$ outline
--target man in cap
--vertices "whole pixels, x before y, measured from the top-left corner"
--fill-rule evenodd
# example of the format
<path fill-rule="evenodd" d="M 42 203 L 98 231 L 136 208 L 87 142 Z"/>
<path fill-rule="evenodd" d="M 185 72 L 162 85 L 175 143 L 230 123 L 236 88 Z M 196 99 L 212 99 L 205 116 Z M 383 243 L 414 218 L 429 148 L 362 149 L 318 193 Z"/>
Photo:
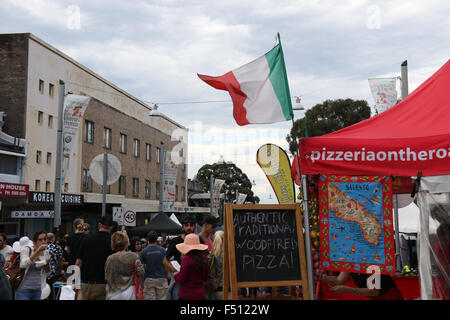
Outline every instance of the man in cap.
<path fill-rule="evenodd" d="M 200 239 L 204 241 L 201 242 L 205 244 L 208 246 L 208 251 L 211 251 L 213 247 L 213 236 L 215 232 L 218 225 L 218 219 L 213 216 L 209 215 L 205 217 L 203 225 L 202 230 L 199 234 Z"/>
<path fill-rule="evenodd" d="M 195 217 L 187 216 L 182 220 L 182 228 L 183 234 L 173 239 L 169 242 L 166 254 L 167 261 L 170 261 L 172 257 L 181 267 L 181 253 L 176 247 L 177 244 L 184 243 L 185 236 L 191 233 L 195 233 L 196 223 Z M 178 294 L 179 284 L 172 279 L 172 281 L 168 290 L 168 299 L 178 300 Z M 165 264 L 168 270 L 174 273 L 179 271 L 169 262 Z"/>
<path fill-rule="evenodd" d="M 81 268 L 82 291 L 82 296 L 83 300 L 105 300 L 106 296 L 105 264 L 108 256 L 114 253 L 111 248 L 111 238 L 110 234 L 113 227 L 113 222 L 111 217 L 107 216 L 103 216 L 98 223 L 98 232 L 92 235 L 87 236 L 83 240 L 77 255 L 76 265 Z"/>

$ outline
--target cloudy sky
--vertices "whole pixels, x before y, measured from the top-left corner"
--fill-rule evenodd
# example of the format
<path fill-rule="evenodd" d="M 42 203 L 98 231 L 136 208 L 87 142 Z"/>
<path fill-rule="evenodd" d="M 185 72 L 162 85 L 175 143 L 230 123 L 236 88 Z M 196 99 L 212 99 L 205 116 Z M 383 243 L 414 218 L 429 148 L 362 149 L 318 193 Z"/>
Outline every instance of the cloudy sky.
<path fill-rule="evenodd" d="M 349 98 L 367 100 L 372 107 L 373 101 L 367 82 L 368 78 L 400 76 L 400 64 L 407 59 L 410 93 L 450 58 L 450 1 L 344 0 L 340 1 L 326 0 L 165 0 L 149 1 L 97 0 L 93 1 L 1 0 L 0 19 L 0 33 L 31 32 L 113 83 L 150 105 L 158 103 L 161 112 L 190 129 L 188 178 L 192 178 L 202 164 L 217 162 L 220 158 L 235 162 L 257 184 L 252 188 L 264 203 L 275 203 L 275 196 L 265 176 L 256 162 L 256 151 L 264 143 L 274 143 L 288 150 L 285 136 L 289 133 L 291 122 L 263 125 L 237 126 L 232 116 L 232 105 L 227 92 L 213 89 L 197 78 L 197 74 L 221 75 L 261 56 L 274 46 L 276 33 L 280 33 L 287 69 L 291 96 L 301 96 L 303 104 L 307 109 L 327 99 Z M 295 111 L 296 118 L 302 117 L 302 113 Z"/>

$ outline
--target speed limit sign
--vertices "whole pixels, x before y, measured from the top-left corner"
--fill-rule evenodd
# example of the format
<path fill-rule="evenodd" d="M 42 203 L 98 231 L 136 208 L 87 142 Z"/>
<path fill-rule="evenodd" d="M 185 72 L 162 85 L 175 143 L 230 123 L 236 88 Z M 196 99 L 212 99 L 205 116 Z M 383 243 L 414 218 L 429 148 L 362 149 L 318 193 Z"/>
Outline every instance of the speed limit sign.
<path fill-rule="evenodd" d="M 126 226 L 136 226 L 136 213 L 134 209 L 128 208 L 124 208 L 123 212 L 123 225 Z"/>
<path fill-rule="evenodd" d="M 114 207 L 113 208 L 113 221 L 115 221 L 121 226 L 136 226 L 136 210 L 132 208 Z"/>

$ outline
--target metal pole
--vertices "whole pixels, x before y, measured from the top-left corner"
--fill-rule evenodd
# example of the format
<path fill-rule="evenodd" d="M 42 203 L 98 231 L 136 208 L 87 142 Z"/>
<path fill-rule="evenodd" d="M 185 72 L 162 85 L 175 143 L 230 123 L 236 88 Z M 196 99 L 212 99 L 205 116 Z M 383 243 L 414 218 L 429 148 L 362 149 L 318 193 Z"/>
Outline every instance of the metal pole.
<path fill-rule="evenodd" d="M 106 192 L 107 184 L 108 170 L 107 166 L 108 162 L 108 157 L 106 152 L 104 153 L 103 162 L 103 178 L 102 193 L 103 191 L 102 200 L 102 216 L 105 216 L 106 214 Z"/>
<path fill-rule="evenodd" d="M 395 229 L 394 234 L 395 238 L 396 264 L 396 269 L 397 273 L 400 273 L 402 269 L 402 264 L 400 254 L 400 240 L 399 231 L 398 208 L 398 196 L 396 193 L 393 198 L 394 206 L 394 221 Z M 406 98 L 408 94 L 408 84 L 407 63 L 406 59 L 401 65 L 401 87 L 402 101 Z"/>
<path fill-rule="evenodd" d="M 54 211 L 54 215 L 53 226 L 58 230 L 61 223 L 61 176 L 63 148 L 63 129 L 64 105 L 65 83 L 61 80 L 59 80 L 58 107 L 58 113 L 57 136 L 56 154 L 55 175 L 55 192 Z"/>
<path fill-rule="evenodd" d="M 210 214 L 213 215 L 214 199 L 214 177 L 212 173 L 210 176 Z M 219 198 L 220 200 L 220 197 Z"/>
<path fill-rule="evenodd" d="M 301 191 L 303 200 L 304 210 L 303 222 L 305 231 L 305 246 L 307 265 L 307 270 L 309 294 L 310 299 L 313 300 L 315 299 L 314 294 L 313 271 L 312 269 L 313 263 L 312 263 L 311 240 L 310 236 L 309 213 L 307 185 L 307 174 L 301 175 L 302 181 Z M 298 168 L 299 176 L 301 171 L 300 168 L 300 158 L 299 153 L 297 147 L 297 154 Z M 305 113 L 305 136 L 307 136 L 306 117 Z M 292 122 L 294 128 L 294 117 L 292 114 Z"/>
<path fill-rule="evenodd" d="M 400 251 L 400 245 L 399 230 L 398 209 L 398 195 L 394 194 L 393 200 L 394 204 L 394 215 L 395 235 L 395 242 L 396 262 L 396 269 L 397 273 L 401 273 L 403 267 L 401 262 Z"/>
<path fill-rule="evenodd" d="M 407 60 L 405 60 L 401 65 L 401 90 L 402 100 L 406 98 L 408 94 L 408 73 Z"/>
<path fill-rule="evenodd" d="M 164 154 L 165 153 L 164 148 L 164 143 L 161 142 L 160 159 L 160 188 L 159 211 L 161 213 L 163 213 L 163 209 L 164 191 L 164 163 L 165 159 Z"/>
<path fill-rule="evenodd" d="M 307 175 L 303 173 L 302 178 L 302 189 L 303 203 L 305 207 L 304 214 L 305 241 L 305 246 L 307 265 L 308 279 L 309 295 L 311 300 L 314 300 L 314 294 L 313 277 L 312 264 L 311 241 L 310 237 L 309 214 L 308 200 L 307 183 Z"/>

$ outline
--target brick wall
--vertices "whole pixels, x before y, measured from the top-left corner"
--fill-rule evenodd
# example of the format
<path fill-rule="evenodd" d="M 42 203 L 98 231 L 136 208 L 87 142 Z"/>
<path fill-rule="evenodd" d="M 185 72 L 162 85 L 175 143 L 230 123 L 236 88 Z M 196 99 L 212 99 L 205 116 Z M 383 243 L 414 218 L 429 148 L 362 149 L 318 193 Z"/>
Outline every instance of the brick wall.
<path fill-rule="evenodd" d="M 25 138 L 26 108 L 27 82 L 28 52 L 28 38 L 29 34 L 0 34 L 0 111 L 5 111 L 7 115 L 3 129 L 7 134 L 21 138 Z"/>
<path fill-rule="evenodd" d="M 111 107 L 96 99 L 92 98 L 90 103 L 84 115 L 82 134 L 83 134 L 82 155 L 82 169 L 88 169 L 91 161 L 96 156 L 105 152 L 104 145 L 104 127 L 112 129 L 111 149 L 106 151 L 110 154 L 114 155 L 120 160 L 122 167 L 122 175 L 126 177 L 126 198 L 133 198 L 133 178 L 139 178 L 139 195 L 138 199 L 145 199 L 145 179 L 150 180 L 151 184 L 150 200 L 156 200 L 156 182 L 160 182 L 160 167 L 157 163 L 156 158 L 156 147 L 160 147 L 160 143 L 163 142 L 165 150 L 171 150 L 178 142 L 171 141 L 171 137 L 154 128 Z M 186 181 L 187 171 L 182 171 L 181 164 L 178 169 L 177 180 L 178 192 L 177 201 L 181 201 L 181 188 L 186 186 Z M 90 121 L 94 123 L 94 140 L 92 144 L 85 142 L 86 132 L 85 120 Z M 121 133 L 127 135 L 127 153 L 125 154 L 119 152 Z M 140 140 L 140 156 L 136 158 L 133 154 L 133 147 L 134 139 Z M 151 161 L 146 161 L 146 143 L 151 144 Z M 111 187 L 111 194 L 119 194 L 119 183 L 115 182 Z M 101 186 L 93 182 L 92 193 L 102 193 Z"/>

